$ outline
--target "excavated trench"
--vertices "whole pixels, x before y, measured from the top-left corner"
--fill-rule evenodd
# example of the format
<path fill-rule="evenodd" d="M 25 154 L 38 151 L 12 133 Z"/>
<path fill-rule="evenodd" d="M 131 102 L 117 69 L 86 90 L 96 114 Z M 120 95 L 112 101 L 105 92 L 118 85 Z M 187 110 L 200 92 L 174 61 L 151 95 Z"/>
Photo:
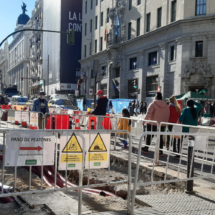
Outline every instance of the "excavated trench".
<path fill-rule="evenodd" d="M 83 185 L 88 185 L 88 177 L 89 179 L 89 184 L 92 185 L 94 184 L 97 185 L 105 183 L 108 183 L 108 177 L 110 182 L 118 182 L 123 181 L 128 179 L 128 162 L 125 160 L 117 158 L 111 155 L 111 160 L 110 175 L 107 169 L 90 170 L 91 171 L 86 170 L 84 171 L 83 180 Z M 142 187 L 144 186 L 137 187 L 136 194 L 137 195 L 159 194 L 164 193 L 180 193 L 184 192 L 185 188 L 185 183 L 172 183 L 170 184 L 163 184 L 152 186 L 148 186 Z M 126 182 L 121 184 L 113 185 L 108 185 L 100 187 L 100 186 L 94 188 L 96 189 L 110 192 L 124 199 L 124 201 L 127 197 L 128 191 L 127 193 L 128 187 Z M 140 168 L 138 182 L 149 182 L 151 178 L 151 171 L 144 169 Z M 79 184 L 79 175 L 78 171 L 69 171 L 68 174 L 68 180 L 75 184 Z M 131 188 L 133 191 L 133 183 L 135 175 L 135 170 L 136 166 L 134 163 L 132 166 L 132 183 Z M 159 181 L 163 180 L 162 175 L 154 176 L 154 181 Z M 61 174 L 65 177 L 65 171 L 62 171 Z M 100 194 L 103 195 L 102 191 Z"/>

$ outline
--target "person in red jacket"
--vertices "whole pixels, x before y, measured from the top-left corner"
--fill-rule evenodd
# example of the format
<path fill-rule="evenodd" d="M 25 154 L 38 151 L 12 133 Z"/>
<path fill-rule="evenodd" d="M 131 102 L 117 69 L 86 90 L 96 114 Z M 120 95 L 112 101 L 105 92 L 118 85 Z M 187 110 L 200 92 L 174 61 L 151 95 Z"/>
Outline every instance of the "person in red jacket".
<path fill-rule="evenodd" d="M 170 117 L 169 122 L 174 124 L 178 123 L 179 118 L 181 114 L 181 109 L 174 95 L 169 98 L 170 105 L 169 103 Z M 176 138 L 174 138 L 173 149 L 174 152 L 176 152 Z M 169 148 L 170 136 L 167 136 L 167 149 Z M 168 129 L 171 133 L 173 126 L 174 125 L 169 125 L 168 128 Z M 179 154 L 180 146 L 180 141 L 178 138 L 178 152 Z"/>

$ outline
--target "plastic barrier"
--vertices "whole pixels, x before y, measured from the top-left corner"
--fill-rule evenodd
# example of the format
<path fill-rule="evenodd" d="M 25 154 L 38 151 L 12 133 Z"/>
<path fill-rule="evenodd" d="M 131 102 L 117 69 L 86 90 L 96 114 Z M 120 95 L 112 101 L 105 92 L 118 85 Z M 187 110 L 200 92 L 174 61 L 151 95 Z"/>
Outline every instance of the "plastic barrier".
<path fill-rule="evenodd" d="M 1 109 L 9 110 L 7 109 L 9 109 L 9 105 L 1 105 Z"/>
<path fill-rule="evenodd" d="M 46 117 L 46 121 L 47 119 L 46 124 L 46 129 L 53 129 L 53 122 L 52 115 L 50 115 Z"/>
<path fill-rule="evenodd" d="M 69 115 L 55 115 L 55 129 L 69 129 Z"/>

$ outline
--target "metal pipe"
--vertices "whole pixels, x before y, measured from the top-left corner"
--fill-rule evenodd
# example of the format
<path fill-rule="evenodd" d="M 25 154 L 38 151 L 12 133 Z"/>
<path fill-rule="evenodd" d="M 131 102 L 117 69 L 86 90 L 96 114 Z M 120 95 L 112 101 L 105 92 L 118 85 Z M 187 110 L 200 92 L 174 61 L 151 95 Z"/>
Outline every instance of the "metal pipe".
<path fill-rule="evenodd" d="M 78 210 L 78 215 L 81 215 L 82 213 L 82 189 L 79 189 L 79 195 Z M 83 186 L 83 170 L 79 170 L 79 187 Z"/>
<path fill-rule="evenodd" d="M 3 190 L 4 184 L 4 172 L 5 158 L 5 131 L 3 134 L 3 155 L 2 170 L 2 191 L 0 192 L 4 193 L 4 188 Z"/>

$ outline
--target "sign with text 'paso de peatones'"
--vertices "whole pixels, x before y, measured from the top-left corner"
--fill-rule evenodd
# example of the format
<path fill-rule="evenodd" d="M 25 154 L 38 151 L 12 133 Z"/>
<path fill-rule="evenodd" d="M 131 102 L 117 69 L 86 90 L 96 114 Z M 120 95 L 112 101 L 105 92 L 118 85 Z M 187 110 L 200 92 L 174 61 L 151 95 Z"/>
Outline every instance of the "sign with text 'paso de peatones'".
<path fill-rule="evenodd" d="M 101 133 L 97 133 L 95 134 L 91 134 L 91 136 L 89 139 L 89 134 L 86 138 L 86 148 L 89 149 L 85 152 L 87 152 L 85 162 L 85 169 L 91 169 L 108 168 L 109 166 L 110 145 L 110 134 Z M 89 140 L 90 138 L 90 142 Z"/>
<path fill-rule="evenodd" d="M 81 138 L 73 133 L 72 135 L 65 132 L 61 135 L 60 144 L 60 149 L 59 166 L 59 170 L 76 170 L 83 169 L 83 142 Z"/>
<path fill-rule="evenodd" d="M 27 131 L 23 132 L 17 131 L 9 131 L 9 132 L 6 136 L 6 141 L 5 162 L 4 166 L 33 166 L 50 165 L 54 165 L 54 155 L 55 141 L 55 137 L 52 133 L 48 132 L 32 131 Z"/>

